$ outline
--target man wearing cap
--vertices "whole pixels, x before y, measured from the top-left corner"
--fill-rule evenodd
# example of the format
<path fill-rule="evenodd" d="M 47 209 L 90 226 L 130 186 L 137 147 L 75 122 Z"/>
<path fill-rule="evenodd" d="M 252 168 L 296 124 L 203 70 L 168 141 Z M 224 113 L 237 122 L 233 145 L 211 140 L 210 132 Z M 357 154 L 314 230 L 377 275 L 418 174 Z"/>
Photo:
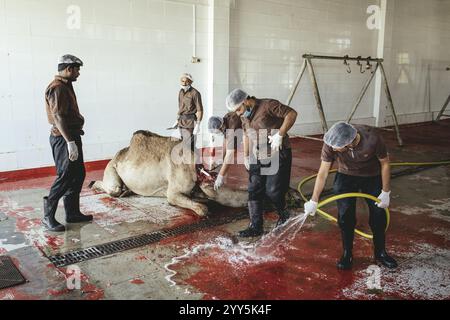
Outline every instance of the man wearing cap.
<path fill-rule="evenodd" d="M 92 220 L 92 215 L 83 215 L 80 211 L 80 194 L 85 177 L 85 172 L 81 137 L 83 133 L 84 117 L 80 114 L 75 93 L 72 84 L 80 75 L 80 67 L 84 65 L 80 59 L 72 55 L 63 55 L 58 62 L 58 74 L 45 91 L 46 110 L 48 121 L 52 126 L 50 138 L 50 142 L 57 173 L 57 177 L 52 186 L 48 197 L 44 197 L 44 216 L 42 223 L 48 231 L 60 232 L 65 231 L 65 227 L 56 220 L 55 216 L 59 200 L 64 196 L 64 205 L 67 223 L 87 222 Z"/>
<path fill-rule="evenodd" d="M 252 237 L 261 235 L 263 231 L 263 201 L 266 196 L 274 205 L 279 216 L 277 227 L 289 219 L 289 213 L 286 209 L 285 197 L 289 188 L 292 159 L 291 147 L 287 133 L 296 121 L 297 111 L 273 99 L 258 99 L 250 96 L 241 89 L 235 89 L 227 96 L 226 101 L 227 108 L 241 117 L 244 133 L 244 163 L 249 173 L 249 183 L 248 187 L 249 197 L 248 205 L 250 218 L 250 225 L 238 235 L 242 237 Z M 266 170 L 276 165 L 275 171 Z"/>
<path fill-rule="evenodd" d="M 234 112 L 228 112 L 223 118 L 215 116 L 210 117 L 208 124 L 208 129 L 211 133 L 218 134 L 223 134 L 224 136 L 223 150 L 225 153 L 222 166 L 217 177 L 213 188 L 217 191 L 224 183 L 224 179 L 228 171 L 230 166 L 234 161 L 234 157 L 235 153 L 238 149 L 238 145 L 242 142 L 242 125 L 241 118 Z"/>
<path fill-rule="evenodd" d="M 343 122 L 337 122 L 325 135 L 321 158 L 321 163 L 311 200 L 304 204 L 305 213 L 314 215 L 317 209 L 320 195 L 325 185 L 329 171 L 334 161 L 338 162 L 338 170 L 334 182 L 334 190 L 335 194 L 358 192 L 369 194 L 379 198 L 380 202 L 376 203 L 372 200 L 366 199 L 369 209 L 369 223 L 373 234 L 374 256 L 376 261 L 389 268 L 397 267 L 396 261 L 388 255 L 385 249 L 385 230 L 387 222 L 384 209 L 388 207 L 390 202 L 390 169 L 389 158 L 386 146 L 380 134 L 372 127 L 361 125 L 353 125 Z M 351 269 L 353 259 L 352 254 L 354 233 L 356 223 L 356 198 L 345 198 L 337 201 L 338 211 L 338 221 L 341 231 L 343 247 L 343 255 L 336 265 L 340 269 Z"/>
<path fill-rule="evenodd" d="M 185 73 L 180 76 L 181 87 L 178 95 L 179 109 L 177 115 L 177 120 L 173 128 L 179 127 L 182 140 L 190 139 L 191 143 L 191 149 L 195 151 L 195 142 L 194 137 L 199 131 L 200 125 L 203 115 L 203 106 L 200 92 L 193 87 L 192 88 L 193 79 L 192 75 Z"/>

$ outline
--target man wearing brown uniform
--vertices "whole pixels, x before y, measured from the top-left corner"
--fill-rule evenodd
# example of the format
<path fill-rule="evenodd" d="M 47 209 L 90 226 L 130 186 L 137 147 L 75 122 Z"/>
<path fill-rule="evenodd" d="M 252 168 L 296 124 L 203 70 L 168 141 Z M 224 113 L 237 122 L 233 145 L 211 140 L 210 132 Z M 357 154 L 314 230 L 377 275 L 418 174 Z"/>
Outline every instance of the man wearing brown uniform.
<path fill-rule="evenodd" d="M 218 134 L 219 133 L 224 135 L 223 151 L 225 152 L 223 163 L 215 182 L 214 187 L 216 191 L 224 184 L 224 179 L 227 174 L 231 164 L 234 162 L 235 151 L 237 151 L 239 146 L 242 142 L 242 125 L 241 118 L 234 112 L 228 112 L 223 118 L 215 116 L 210 117 L 208 124 L 208 130 L 212 133 Z"/>
<path fill-rule="evenodd" d="M 291 147 L 287 133 L 296 121 L 297 115 L 296 111 L 274 99 L 258 99 L 250 96 L 240 89 L 235 89 L 227 96 L 226 103 L 229 110 L 238 114 L 241 118 L 244 131 L 244 149 L 245 165 L 249 173 L 249 183 L 248 187 L 249 199 L 248 205 L 250 217 L 250 226 L 238 234 L 242 237 L 252 237 L 261 235 L 263 231 L 263 201 L 266 196 L 274 205 L 279 216 L 277 226 L 283 224 L 289 217 L 289 213 L 286 209 L 285 197 L 289 188 L 292 158 Z"/>
<path fill-rule="evenodd" d="M 185 73 L 180 76 L 181 88 L 178 96 L 179 108 L 176 126 L 180 129 L 181 138 L 185 141 L 190 141 L 191 145 L 191 150 L 195 151 L 195 141 L 194 136 L 199 133 L 200 122 L 202 121 L 203 113 L 203 106 L 200 92 L 193 87 L 192 88 L 193 79 L 190 74 Z"/>
<path fill-rule="evenodd" d="M 60 58 L 58 65 L 58 74 L 45 91 L 46 110 L 49 123 L 52 125 L 50 138 L 50 142 L 57 173 L 57 177 L 52 186 L 48 197 L 44 197 L 44 216 L 42 223 L 47 230 L 57 232 L 65 231 L 65 227 L 54 218 L 60 198 L 64 197 L 64 205 L 66 216 L 66 222 L 71 223 L 87 222 L 92 220 L 92 215 L 81 215 L 79 203 L 81 190 L 85 177 L 85 172 L 81 137 L 84 133 L 82 129 L 84 124 L 84 117 L 80 114 L 75 93 L 72 84 L 80 75 L 79 69 L 84 64 L 80 59 L 72 55 L 65 55 Z"/>
<path fill-rule="evenodd" d="M 375 128 L 362 125 L 353 125 L 343 122 L 337 122 L 325 135 L 321 158 L 322 160 L 311 200 L 304 204 L 305 213 L 314 215 L 317 209 L 320 195 L 325 185 L 329 171 L 334 161 L 338 162 L 338 172 L 335 177 L 334 184 L 334 194 L 361 192 L 380 198 L 379 204 L 366 198 L 369 209 L 369 224 L 373 234 L 374 256 L 376 261 L 389 268 L 397 267 L 396 261 L 388 255 L 385 249 L 385 230 L 387 222 L 384 209 L 388 207 L 390 202 L 390 168 L 388 152 L 384 141 Z M 343 255 L 336 265 L 340 269 L 351 269 L 353 259 L 352 254 L 354 233 L 356 223 L 356 198 L 346 198 L 337 201 L 338 211 L 338 221 L 341 231 L 343 247 Z"/>

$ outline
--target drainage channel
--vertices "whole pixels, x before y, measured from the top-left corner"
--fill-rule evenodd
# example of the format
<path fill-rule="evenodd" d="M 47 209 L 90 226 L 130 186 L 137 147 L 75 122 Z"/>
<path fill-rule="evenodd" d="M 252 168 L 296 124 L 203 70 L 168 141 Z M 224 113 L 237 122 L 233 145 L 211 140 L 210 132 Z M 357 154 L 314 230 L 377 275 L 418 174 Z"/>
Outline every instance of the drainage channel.
<path fill-rule="evenodd" d="M 248 218 L 248 212 L 245 211 L 229 217 L 217 219 L 204 219 L 197 223 L 186 225 L 182 225 L 174 228 L 164 229 L 146 234 L 131 237 L 99 245 L 72 251 L 66 253 L 49 256 L 48 259 L 57 267 L 62 267 L 93 259 L 110 255 L 120 252 L 140 247 L 158 242 L 165 239 L 180 235 L 230 223 L 241 219 Z M 400 170 L 392 173 L 390 178 L 394 179 L 403 176 L 418 173 L 432 168 L 439 167 L 438 166 L 420 167 L 420 166 L 404 170 Z M 323 191 L 322 195 L 333 194 L 332 189 L 328 189 Z M 291 190 L 295 192 L 296 190 Z"/>
<path fill-rule="evenodd" d="M 218 219 L 205 219 L 193 224 L 179 226 L 174 228 L 164 229 L 141 235 L 131 237 L 99 245 L 72 251 L 66 253 L 49 256 L 48 259 L 57 267 L 62 267 L 101 257 L 136 248 L 159 242 L 159 241 L 184 234 L 198 231 L 212 227 L 223 225 L 248 217 L 248 212 L 245 211 L 229 217 Z"/>

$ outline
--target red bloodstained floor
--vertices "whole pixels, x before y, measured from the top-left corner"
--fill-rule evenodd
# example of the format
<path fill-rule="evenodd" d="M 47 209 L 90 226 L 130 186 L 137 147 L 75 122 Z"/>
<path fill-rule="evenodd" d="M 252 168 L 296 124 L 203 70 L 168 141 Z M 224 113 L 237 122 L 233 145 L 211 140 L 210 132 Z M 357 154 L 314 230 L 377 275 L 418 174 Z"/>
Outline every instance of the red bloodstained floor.
<path fill-rule="evenodd" d="M 444 267 L 433 259 L 441 256 L 448 259 L 449 255 L 450 221 L 436 217 L 418 204 L 427 202 L 430 194 L 436 195 L 438 209 L 445 215 L 449 214 L 446 202 L 450 201 L 449 167 L 442 169 L 442 183 L 426 185 L 418 185 L 428 193 L 404 194 L 392 200 L 391 223 L 388 234 L 387 248 L 401 263 L 399 270 L 392 272 L 382 268 L 383 293 L 368 290 L 366 286 L 367 268 L 373 264 L 371 241 L 355 236 L 354 267 L 352 271 L 338 271 L 334 265 L 341 253 L 340 235 L 338 227 L 318 216 L 308 222 L 291 242 L 278 247 L 273 251 L 267 253 L 270 259 L 238 265 L 230 261 L 225 248 L 213 247 L 204 253 L 188 257 L 171 267 L 180 273 L 172 280 L 179 284 L 187 284 L 204 294 L 205 299 L 386 299 L 450 299 L 450 286 L 449 261 L 444 259 Z M 444 121 L 439 124 L 426 124 L 403 126 L 401 132 L 405 147 L 399 148 L 393 131 L 384 131 L 383 135 L 389 147 L 391 159 L 395 161 L 433 161 L 450 159 L 450 121 Z M 292 139 L 293 159 L 291 186 L 295 186 L 303 177 L 316 173 L 319 166 L 321 143 L 313 140 L 301 139 Z M 224 226 L 163 241 L 159 245 L 175 244 L 189 248 L 193 248 L 222 236 L 230 238 L 231 234 Z M 0 183 L 0 191 L 24 189 L 49 188 L 55 177 L 47 177 Z M 245 188 L 248 176 L 241 166 L 232 166 L 227 183 L 239 188 Z M 175 226 L 197 222 L 199 218 L 187 210 L 186 215 L 175 217 L 169 226 Z M 94 194 L 86 187 L 90 181 L 102 179 L 103 170 L 88 172 L 82 195 Z M 103 290 L 92 287 L 86 280 L 86 291 L 93 293 L 88 297 L 94 299 L 103 298 Z M 26 230 L 33 221 L 25 221 L 17 215 L 17 230 Z M 409 281 L 419 270 L 424 270 L 423 281 Z M 217 207 L 214 215 L 230 214 L 230 209 Z M 64 296 L 67 292 L 55 290 L 47 293 L 52 296 Z M 129 282 L 134 285 L 144 285 L 144 280 L 137 278 Z M 189 266 L 197 266 L 195 273 L 182 273 Z M 267 221 L 275 222 L 276 215 L 266 215 Z M 414 187 L 405 185 L 409 192 L 414 192 Z M 363 228 L 366 223 L 365 219 L 360 219 Z M 48 242 L 56 246 L 53 239 L 49 238 Z M 335 210 L 330 206 L 330 212 L 335 214 Z M 413 204 L 408 207 L 409 198 Z M 141 255 L 138 260 L 146 260 Z M 439 177 L 430 177 L 434 179 L 439 181 Z M 411 213 L 404 208 L 410 208 Z"/>
<path fill-rule="evenodd" d="M 368 267 L 374 265 L 371 241 L 355 235 L 354 262 L 353 271 L 338 271 L 335 265 L 341 254 L 340 233 L 338 227 L 327 221 L 328 227 L 316 228 L 306 225 L 289 245 L 281 246 L 270 252 L 272 259 L 235 265 L 230 248 L 215 246 L 181 260 L 171 268 L 179 273 L 173 280 L 178 283 L 191 285 L 205 294 L 204 299 L 246 300 L 251 299 L 375 299 L 450 299 L 450 256 L 449 252 L 450 220 L 444 220 L 429 215 L 426 211 L 412 215 L 405 214 L 394 207 L 391 211 L 391 224 L 387 237 L 387 247 L 402 265 L 395 272 L 381 267 L 382 290 L 374 290 L 366 285 Z M 405 146 L 399 149 L 393 132 L 382 132 L 391 152 L 391 158 L 395 161 L 434 161 L 450 159 L 450 126 L 446 122 L 440 125 L 430 124 L 403 127 L 401 132 Z M 293 178 L 296 184 L 302 177 L 314 174 L 320 164 L 319 157 L 322 144 L 312 140 L 294 139 L 293 144 L 294 155 Z M 183 236 L 167 241 L 173 243 L 184 244 L 191 249 L 198 248 L 200 243 L 214 243 L 218 233 L 211 230 L 211 234 L 203 233 Z M 437 195 L 441 194 L 444 202 L 450 200 L 449 181 L 450 169 L 445 170 L 446 183 L 431 186 Z M 234 183 L 238 186 L 245 184 L 245 175 L 240 173 L 240 168 L 233 166 Z M 426 202 L 428 199 L 420 194 L 413 195 L 414 203 Z M 183 270 L 194 265 L 198 271 L 192 274 L 184 274 Z M 443 265 L 433 260 L 436 256 L 440 259 L 440 254 L 447 259 Z M 445 206 L 443 214 L 449 215 L 448 206 Z M 421 230 L 421 226 L 426 226 L 426 230 Z M 422 262 L 420 255 L 425 257 Z"/>

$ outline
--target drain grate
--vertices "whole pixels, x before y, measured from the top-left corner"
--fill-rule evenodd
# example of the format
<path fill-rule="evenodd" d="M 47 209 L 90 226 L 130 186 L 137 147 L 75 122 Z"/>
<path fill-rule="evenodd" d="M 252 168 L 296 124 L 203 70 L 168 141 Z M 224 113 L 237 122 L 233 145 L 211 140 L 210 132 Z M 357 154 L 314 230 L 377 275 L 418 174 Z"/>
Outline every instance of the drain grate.
<path fill-rule="evenodd" d="M 71 251 L 63 254 L 59 254 L 47 257 L 57 267 L 62 267 L 101 257 L 151 244 L 156 243 L 162 240 L 187 233 L 193 232 L 208 228 L 226 224 L 248 217 L 248 213 L 245 211 L 232 216 L 220 219 L 204 219 L 197 223 L 186 225 L 182 225 L 174 228 L 164 229 L 146 234 L 131 237 L 83 249 Z"/>
<path fill-rule="evenodd" d="M 0 290 L 3 289 L 15 286 L 22 284 L 26 282 L 26 280 L 14 264 L 12 260 L 9 256 L 0 256 Z"/>
<path fill-rule="evenodd" d="M 150 233 L 131 237 L 83 249 L 73 251 L 63 254 L 59 254 L 47 257 L 57 267 L 62 267 L 93 259 L 114 254 L 119 252 L 136 248 L 155 243 L 168 238 L 216 226 L 227 224 L 240 219 L 248 218 L 248 212 L 245 211 L 238 214 L 224 218 L 214 219 L 204 219 L 197 223 L 187 225 L 183 225 L 169 229 L 164 229 Z M 421 167 L 420 166 L 409 169 L 401 170 L 392 173 L 392 178 L 395 178 L 416 173 L 430 169 L 437 166 Z M 322 192 L 323 195 L 333 194 L 333 189 L 327 189 Z M 295 193 L 299 192 L 295 190 L 291 190 Z"/>

